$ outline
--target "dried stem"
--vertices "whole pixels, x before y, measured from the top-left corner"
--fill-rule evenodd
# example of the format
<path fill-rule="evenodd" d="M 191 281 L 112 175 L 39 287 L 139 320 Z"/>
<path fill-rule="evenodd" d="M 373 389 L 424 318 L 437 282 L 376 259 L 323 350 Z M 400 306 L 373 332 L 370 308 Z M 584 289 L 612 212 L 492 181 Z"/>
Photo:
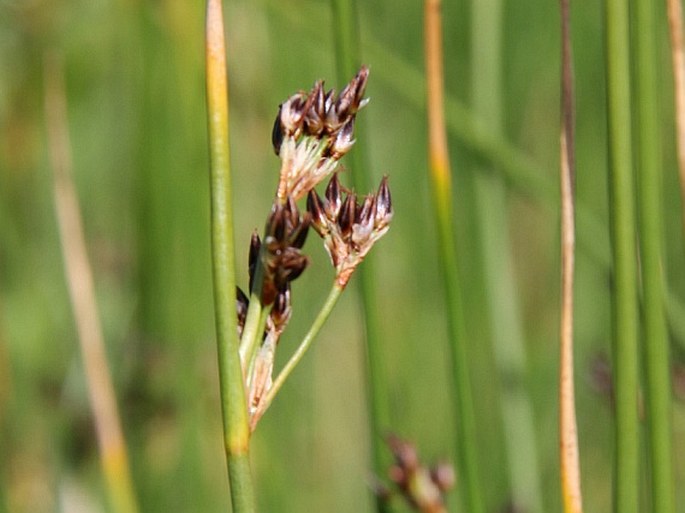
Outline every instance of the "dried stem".
<path fill-rule="evenodd" d="M 559 382 L 560 464 L 562 498 L 565 513 L 582 513 L 582 501 L 574 386 L 573 351 L 573 300 L 574 278 L 575 232 L 575 198 L 574 189 L 575 167 L 574 137 L 575 125 L 574 90 L 572 66 L 572 55 L 570 31 L 570 0 L 560 0 L 561 17 L 562 77 L 561 89 L 562 97 L 562 122 L 560 148 L 561 220 L 561 305 L 560 328 L 560 373 Z"/>
<path fill-rule="evenodd" d="M 106 356 L 105 344 L 95 296 L 92 270 L 89 262 L 77 195 L 72 177 L 72 161 L 67 118 L 67 106 L 62 63 L 58 55 L 46 55 L 44 68 L 45 82 L 45 103 L 50 160 L 54 181 L 54 196 L 66 276 L 81 349 L 90 404 L 92 410 L 101 463 L 112 508 L 116 513 L 134 513 L 138 510 L 130 474 L 127 451 Z"/>
<path fill-rule="evenodd" d="M 666 0 L 667 7 L 673 72 L 673 83 L 676 123 L 676 142 L 681 190 L 681 198 L 683 230 L 685 230 L 685 50 L 683 42 L 683 32 L 682 9 L 680 0 Z"/>

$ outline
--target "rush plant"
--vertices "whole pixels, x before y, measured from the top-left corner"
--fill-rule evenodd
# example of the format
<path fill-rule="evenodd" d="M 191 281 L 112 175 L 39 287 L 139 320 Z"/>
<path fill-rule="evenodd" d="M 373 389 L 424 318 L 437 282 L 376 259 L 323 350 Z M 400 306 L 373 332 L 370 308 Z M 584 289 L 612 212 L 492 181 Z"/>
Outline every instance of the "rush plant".
<path fill-rule="evenodd" d="M 255 511 L 255 501 L 249 465 L 249 444 L 251 435 L 278 392 L 312 343 L 357 268 L 376 242 L 387 232 L 393 213 L 387 177 L 383 178 L 376 193 L 361 197 L 342 185 L 337 171 L 340 159 L 354 146 L 354 126 L 357 113 L 367 104 L 364 94 L 369 72 L 364 66 L 341 91 L 325 90 L 323 81 L 317 81 L 309 92 L 298 91 L 279 106 L 272 134 L 273 149 L 280 160 L 279 176 L 273 201 L 262 236 L 253 232 L 249 247 L 249 277 L 248 294 L 235 286 L 230 172 L 228 162 L 228 114 L 223 26 L 220 2 L 210 0 L 207 21 L 207 83 L 211 163 L 213 267 L 220 379 L 226 452 L 233 508 L 236 513 Z M 275 373 L 274 364 L 279 341 L 292 315 L 292 282 L 300 276 L 309 264 L 309 258 L 302 250 L 311 226 L 321 238 L 335 271 L 329 294 L 306 334 L 283 368 Z M 316 191 L 315 187 L 329 178 L 323 199 Z M 301 210 L 297 202 L 306 203 L 306 207 Z"/>

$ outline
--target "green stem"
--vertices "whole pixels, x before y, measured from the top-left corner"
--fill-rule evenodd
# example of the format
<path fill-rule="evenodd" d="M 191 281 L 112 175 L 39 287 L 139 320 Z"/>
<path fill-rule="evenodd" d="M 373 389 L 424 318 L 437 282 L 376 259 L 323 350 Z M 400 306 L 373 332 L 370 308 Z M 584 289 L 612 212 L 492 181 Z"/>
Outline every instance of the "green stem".
<path fill-rule="evenodd" d="M 249 420 L 239 353 L 239 343 L 237 333 L 237 318 L 235 312 L 235 274 L 231 174 L 230 170 L 228 126 L 228 104 L 223 17 L 221 0 L 208 0 L 206 26 L 206 77 L 210 165 L 212 260 L 220 389 L 225 448 L 233 509 L 234 513 L 254 513 L 256 509 L 249 458 Z"/>
<path fill-rule="evenodd" d="M 657 86 L 656 81 L 658 73 L 656 44 L 655 3 L 650 0 L 635 0 L 633 6 L 635 21 L 634 39 L 636 92 L 635 97 L 638 156 L 638 206 L 644 325 L 644 349 L 646 376 L 646 398 L 649 444 L 651 459 L 651 492 L 653 513 L 675 513 L 674 500 L 671 435 L 671 398 L 668 339 L 664 303 L 664 279 L 662 271 L 662 250 L 661 171 L 662 167 L 658 112 Z"/>
<path fill-rule="evenodd" d="M 459 421 L 458 451 L 462 469 L 462 480 L 465 497 L 465 502 L 468 506 L 467 511 L 475 513 L 482 513 L 484 509 L 481 499 L 478 474 L 476 425 L 469 373 L 468 356 L 463 329 L 461 298 L 459 287 L 460 280 L 458 271 L 451 211 L 451 205 L 441 205 L 437 203 L 441 193 L 432 182 L 435 211 L 439 235 L 440 265 L 445 285 L 446 309 L 451 352 L 457 417 Z"/>
<path fill-rule="evenodd" d="M 639 509 L 639 439 L 637 402 L 638 384 L 637 321 L 638 317 L 637 300 L 637 276 L 633 190 L 630 100 L 629 21 L 627 0 L 605 0 L 605 18 L 609 168 L 610 219 L 613 269 L 613 361 L 615 381 L 616 434 L 615 479 L 615 497 L 614 510 L 618 513 L 636 513 Z"/>
<path fill-rule="evenodd" d="M 251 365 L 252 359 L 262 339 L 266 318 L 261 300 L 261 292 L 263 287 L 264 277 L 264 269 L 261 263 L 264 256 L 264 246 L 263 243 L 260 247 L 255 268 L 252 286 L 250 292 L 250 296 L 248 309 L 239 346 L 240 359 L 244 369 L 248 369 Z"/>
<path fill-rule="evenodd" d="M 266 411 L 274 398 L 286 380 L 300 361 L 309 348 L 322 327 L 330 315 L 343 290 L 336 282 L 333 286 L 324 304 L 320 310 L 307 333 L 297 349 L 283 368 L 271 387 L 264 400 L 265 405 L 263 410 Z"/>
<path fill-rule="evenodd" d="M 239 346 L 239 355 L 244 369 L 248 369 L 261 337 L 257 335 L 263 332 L 264 325 L 262 322 L 263 315 L 263 310 L 260 295 L 253 293 L 250 297 L 248 310 L 246 316 L 241 340 Z M 260 290 L 261 286 L 255 289 Z M 260 325 L 263 327 L 260 332 Z M 257 271 L 258 275 L 261 272 Z"/>
<path fill-rule="evenodd" d="M 248 377 L 248 388 L 251 387 L 253 374 L 254 364 L 258 350 L 262 346 L 263 335 L 265 331 L 266 323 L 272 308 L 272 304 L 266 307 L 262 307 L 258 322 L 256 333 L 259 335 L 255 337 L 252 345 L 246 356 L 248 360 L 242 360 L 244 367 L 248 369 L 247 375 Z"/>
<path fill-rule="evenodd" d="M 542 507 L 532 405 L 525 386 L 526 351 L 519 312 L 509 237 L 507 198 L 504 181 L 496 173 L 488 172 L 481 168 L 475 177 L 477 213 L 483 249 L 482 272 L 484 276 L 494 358 L 500 377 L 507 382 L 500 385 L 502 418 L 505 432 L 505 443 L 508 459 L 507 466 L 515 506 L 531 513 L 542 513 Z M 485 121 L 491 133 L 501 133 L 501 43 L 503 6 L 501 0 L 474 0 L 472 4 L 472 83 L 473 113 Z"/>
<path fill-rule="evenodd" d="M 455 411 L 458 420 L 457 443 L 465 510 L 471 513 L 482 513 L 484 508 L 478 468 L 476 427 L 468 364 L 468 354 L 463 324 L 463 315 L 454 226 L 451 176 L 444 113 L 442 30 L 441 0 L 425 0 L 424 5 L 424 31 L 427 86 L 427 103 L 429 162 L 429 178 L 432 194 L 431 204 L 435 215 L 438 233 L 439 262 L 444 280 L 448 329 L 453 368 Z"/>
<path fill-rule="evenodd" d="M 357 22 L 357 8 L 355 0 L 332 0 L 334 42 L 336 54 L 336 69 L 339 81 L 343 82 L 350 79 L 358 70 L 361 63 L 359 47 L 359 34 Z"/>
<path fill-rule="evenodd" d="M 373 470 L 376 475 L 384 475 L 386 471 L 386 454 L 379 435 L 388 427 L 389 421 L 387 389 L 381 341 L 381 328 L 377 308 L 377 287 L 374 280 L 375 272 L 375 255 L 368 255 L 363 266 L 357 270 L 359 277 L 358 293 L 363 314 L 366 344 L 366 358 L 365 375 L 367 398 L 367 406 Z M 353 76 L 361 64 L 356 0 L 332 0 L 334 38 L 336 51 L 336 64 L 338 80 L 343 82 Z M 364 123 L 358 121 L 356 125 L 356 144 L 349 156 L 353 185 L 361 192 L 371 191 L 371 186 L 367 140 L 364 129 Z M 376 501 L 376 510 L 381 513 L 388 511 L 388 502 L 379 497 Z"/>

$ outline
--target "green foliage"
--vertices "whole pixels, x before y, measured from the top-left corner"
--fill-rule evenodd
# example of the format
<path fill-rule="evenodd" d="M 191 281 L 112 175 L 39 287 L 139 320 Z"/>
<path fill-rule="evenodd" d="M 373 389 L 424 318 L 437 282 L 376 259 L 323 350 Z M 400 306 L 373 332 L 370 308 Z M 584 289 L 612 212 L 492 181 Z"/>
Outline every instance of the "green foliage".
<path fill-rule="evenodd" d="M 51 511 L 77 493 L 100 506 L 104 499 L 77 344 L 64 278 L 50 189 L 43 111 L 42 56 L 47 47 L 64 51 L 74 167 L 110 358 L 141 511 L 218 512 L 228 509 L 214 336 L 209 233 L 209 186 L 203 55 L 204 5 L 196 2 L 37 2 L 0 2 L 0 512 Z M 393 431 L 416 442 L 429 461 L 455 454 L 445 320 L 436 292 L 441 287 L 426 165 L 425 92 L 420 82 L 409 89 L 394 62 L 423 74 L 422 7 L 420 2 L 359 2 L 361 52 L 371 71 L 364 114 L 371 184 L 389 173 L 395 212 L 392 229 L 374 251 L 389 419 Z M 558 12 L 555 2 L 522 0 L 505 8 L 502 24 L 501 136 L 543 187 L 507 187 L 505 204 L 511 248 L 491 265 L 512 263 L 527 361 L 522 378 L 531 395 L 544 511 L 560 511 L 557 453 L 557 390 L 559 275 L 558 214 L 551 201 L 558 174 L 559 92 Z M 370 439 L 367 432 L 361 323 L 356 295 L 347 293 L 253 435 L 251 455 L 260 512 L 321 511 L 336 513 L 373 510 L 368 488 Z M 261 230 L 277 183 L 279 162 L 270 145 L 271 129 L 278 104 L 294 91 L 326 77 L 328 87 L 342 87 L 343 79 L 337 79 L 329 2 L 232 0 L 225 5 L 231 105 L 231 156 L 235 199 L 237 283 L 246 288 L 249 239 L 253 229 Z M 612 407 L 599 360 L 609 355 L 611 338 L 606 135 L 601 8 L 596 2 L 573 5 L 577 107 L 577 193 L 580 206 L 576 284 L 576 340 L 577 406 L 584 499 L 589 511 L 611 511 Z M 474 201 L 476 174 L 484 169 L 511 177 L 496 146 L 477 146 L 454 130 L 451 139 L 455 216 L 465 324 L 469 350 L 485 511 L 501 511 L 510 497 L 499 391 L 512 376 L 497 375 L 492 360 L 476 214 L 488 216 L 488 206 Z M 685 270 L 671 115 L 666 30 L 658 30 L 663 168 L 664 250 L 670 312 L 679 311 L 685 294 Z M 291 354 L 325 300 L 333 276 L 318 240 L 312 236 L 304 247 L 313 264 L 293 286 L 297 304 L 279 356 Z M 446 93 L 468 106 L 472 64 L 468 37 L 470 13 L 467 1 L 444 5 Z M 685 405 L 675 400 L 675 483 L 685 481 Z M 670 324 L 675 363 L 682 366 L 685 344 L 676 324 Z M 685 486 L 676 486 L 676 505 L 685 505 Z M 595 218 L 592 235 L 580 218 Z"/>

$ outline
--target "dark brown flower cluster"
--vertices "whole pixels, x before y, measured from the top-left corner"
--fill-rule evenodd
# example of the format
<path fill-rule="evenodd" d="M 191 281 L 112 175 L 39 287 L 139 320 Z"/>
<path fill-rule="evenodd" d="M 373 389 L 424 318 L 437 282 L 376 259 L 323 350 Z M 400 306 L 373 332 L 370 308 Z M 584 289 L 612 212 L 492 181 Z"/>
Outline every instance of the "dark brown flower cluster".
<path fill-rule="evenodd" d="M 258 296 L 263 306 L 271 306 L 265 329 L 265 336 L 272 335 L 277 342 L 291 316 L 291 307 L 290 300 L 291 294 L 290 283 L 302 274 L 310 261 L 301 251 L 307 236 L 311 215 L 306 212 L 302 216 L 294 201 L 290 200 L 283 204 L 274 204 L 266 224 L 264 241 L 262 242 L 257 233 L 253 233 L 250 244 L 249 259 L 249 292 L 254 293 L 253 287 L 257 281 L 261 282 L 261 292 Z M 237 299 L 238 332 L 241 339 L 250 303 L 248 297 L 238 288 Z M 256 272 L 261 273 L 260 279 L 256 279 Z"/>
<path fill-rule="evenodd" d="M 388 444 L 393 454 L 395 461 L 389 471 L 389 477 L 400 493 L 415 510 L 424 513 L 446 513 L 445 502 L 445 494 L 454 486 L 455 478 L 453 467 L 446 463 L 440 463 L 431 467 L 426 466 L 420 462 L 416 447 L 411 443 L 391 434 L 388 438 Z M 382 490 L 386 497 L 390 495 L 390 490 Z"/>
<path fill-rule="evenodd" d="M 356 113 L 369 101 L 363 97 L 368 77 L 368 68 L 362 67 L 358 73 L 337 96 L 335 90 L 325 91 L 323 81 L 317 81 L 309 93 L 299 92 L 289 98 L 280 107 L 273 127 L 272 140 L 275 152 L 280 156 L 282 162 L 281 175 L 277 196 L 281 200 L 289 196 L 297 200 L 305 195 L 335 169 L 340 158 L 349 151 L 354 143 L 353 135 Z"/>
<path fill-rule="evenodd" d="M 347 284 L 352 273 L 367 254 L 375 242 L 386 233 L 393 215 L 391 196 L 389 191 L 387 177 L 383 178 L 376 194 L 365 196 L 361 203 L 357 203 L 356 195 L 352 192 L 342 189 L 337 174 L 334 174 L 325 190 L 325 199 L 320 198 L 315 189 L 309 192 L 307 203 L 308 210 L 312 217 L 312 226 L 323 239 L 325 247 L 336 270 L 338 283 L 343 287 Z"/>
<path fill-rule="evenodd" d="M 320 199 L 313 188 L 335 170 L 339 160 L 352 147 L 356 114 L 368 101 L 363 99 L 369 70 L 364 66 L 338 95 L 334 90 L 325 91 L 323 81 L 316 82 L 309 93 L 300 92 L 290 97 L 280 106 L 272 134 L 273 147 L 281 160 L 280 178 L 275 199 L 261 239 L 256 233 L 252 235 L 249 258 L 249 297 L 238 289 L 236 301 L 241 362 L 245 380 L 252 430 L 269 405 L 276 349 L 281 335 L 291 316 L 291 283 L 308 267 L 309 259 L 301 252 L 311 224 L 322 238 L 336 270 L 336 286 L 343 289 L 356 267 L 364 258 L 374 243 L 387 231 L 392 215 L 391 197 L 385 177 L 377 193 L 366 197 L 358 205 L 356 195 L 342 188 L 336 174 L 329 182 L 325 200 Z M 308 194 L 308 211 L 302 213 L 298 210 L 297 201 Z"/>
<path fill-rule="evenodd" d="M 261 297 L 263 305 L 271 305 L 278 294 L 284 291 L 289 287 L 289 283 L 301 275 L 309 263 L 309 259 L 300 251 L 306 239 L 311 218 L 308 212 L 302 216 L 293 199 L 289 197 L 284 204 L 276 203 L 273 207 L 266 224 L 264 239 L 262 243 L 257 235 L 253 235 L 250 251 L 250 266 L 253 270 L 257 265 L 261 265 L 263 273 Z M 263 243 L 264 250 L 260 251 Z"/>
<path fill-rule="evenodd" d="M 266 323 L 264 336 L 272 335 L 277 342 L 291 316 L 291 292 L 290 283 L 302 274 L 310 261 L 301 251 L 307 236 L 311 215 L 306 212 L 302 215 L 293 200 L 283 204 L 274 204 L 266 224 L 264 242 L 256 233 L 252 235 L 249 254 L 249 289 L 252 295 L 256 281 L 261 283 L 261 291 L 258 295 L 262 306 L 272 306 Z M 236 304 L 239 336 L 241 339 L 249 307 L 249 298 L 238 287 Z M 256 277 L 257 272 L 261 273 L 260 278 Z"/>

